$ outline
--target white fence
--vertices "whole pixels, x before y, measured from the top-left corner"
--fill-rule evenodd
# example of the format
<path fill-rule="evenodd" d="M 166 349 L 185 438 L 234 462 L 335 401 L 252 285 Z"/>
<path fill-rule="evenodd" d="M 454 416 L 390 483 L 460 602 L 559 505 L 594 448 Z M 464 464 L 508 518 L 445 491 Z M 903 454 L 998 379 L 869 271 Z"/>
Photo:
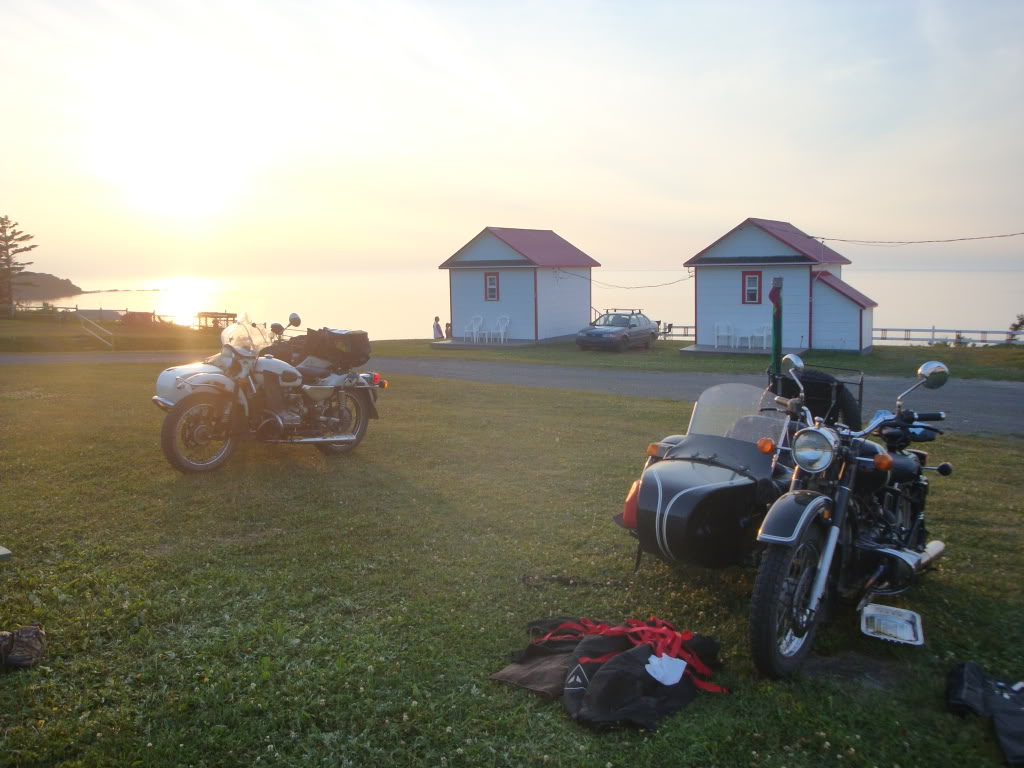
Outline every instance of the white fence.
<path fill-rule="evenodd" d="M 892 341 L 931 344 L 939 343 L 956 344 L 1024 344 L 1024 331 L 964 329 L 942 329 L 934 327 L 928 328 L 873 328 L 873 341 Z"/>

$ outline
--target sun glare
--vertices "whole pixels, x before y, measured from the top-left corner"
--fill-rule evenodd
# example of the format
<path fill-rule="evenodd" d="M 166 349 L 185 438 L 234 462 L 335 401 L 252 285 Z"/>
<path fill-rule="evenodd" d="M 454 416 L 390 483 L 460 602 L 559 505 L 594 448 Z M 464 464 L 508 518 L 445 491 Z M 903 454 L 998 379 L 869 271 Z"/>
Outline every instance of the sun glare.
<path fill-rule="evenodd" d="M 197 313 L 201 311 L 217 311 L 216 307 L 211 306 L 217 287 L 216 281 L 208 279 L 181 276 L 161 280 L 153 283 L 151 287 L 158 289 L 155 312 L 165 319 L 180 325 L 191 326 L 195 324 Z"/>

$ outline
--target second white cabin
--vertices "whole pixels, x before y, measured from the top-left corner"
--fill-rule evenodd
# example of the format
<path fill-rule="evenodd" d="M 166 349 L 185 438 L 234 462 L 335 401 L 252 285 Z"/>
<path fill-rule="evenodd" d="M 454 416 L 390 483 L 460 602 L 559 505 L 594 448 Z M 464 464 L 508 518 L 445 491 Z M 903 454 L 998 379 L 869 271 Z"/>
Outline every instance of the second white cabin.
<path fill-rule="evenodd" d="M 872 345 L 873 309 L 878 304 L 842 280 L 841 267 L 851 263 L 848 259 L 787 222 L 749 218 L 687 261 L 684 265 L 694 269 L 696 344 L 701 348 L 734 349 L 770 348 L 772 308 L 768 295 L 774 278 L 782 277 L 782 346 L 787 349 L 818 349 L 868 351 Z"/>

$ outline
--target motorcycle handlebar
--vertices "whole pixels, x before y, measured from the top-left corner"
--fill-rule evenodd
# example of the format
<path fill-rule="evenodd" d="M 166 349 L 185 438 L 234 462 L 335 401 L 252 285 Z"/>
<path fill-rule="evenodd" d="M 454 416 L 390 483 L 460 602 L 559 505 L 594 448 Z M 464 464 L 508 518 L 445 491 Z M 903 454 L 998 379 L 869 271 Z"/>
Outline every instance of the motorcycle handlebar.
<path fill-rule="evenodd" d="M 904 414 L 913 421 L 941 421 L 945 420 L 946 416 L 945 412 L 915 412 L 911 411 Z"/>

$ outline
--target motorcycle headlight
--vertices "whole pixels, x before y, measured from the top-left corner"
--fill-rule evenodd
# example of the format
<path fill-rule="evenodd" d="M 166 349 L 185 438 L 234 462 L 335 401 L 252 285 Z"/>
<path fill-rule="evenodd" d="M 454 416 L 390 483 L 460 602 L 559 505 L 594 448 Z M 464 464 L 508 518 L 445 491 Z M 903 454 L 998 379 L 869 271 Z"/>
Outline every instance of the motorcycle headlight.
<path fill-rule="evenodd" d="M 816 428 L 807 428 L 797 433 L 794 439 L 792 451 L 795 463 L 803 470 L 812 473 L 822 472 L 829 467 L 835 456 L 837 445 L 837 438 L 829 431 Z"/>

